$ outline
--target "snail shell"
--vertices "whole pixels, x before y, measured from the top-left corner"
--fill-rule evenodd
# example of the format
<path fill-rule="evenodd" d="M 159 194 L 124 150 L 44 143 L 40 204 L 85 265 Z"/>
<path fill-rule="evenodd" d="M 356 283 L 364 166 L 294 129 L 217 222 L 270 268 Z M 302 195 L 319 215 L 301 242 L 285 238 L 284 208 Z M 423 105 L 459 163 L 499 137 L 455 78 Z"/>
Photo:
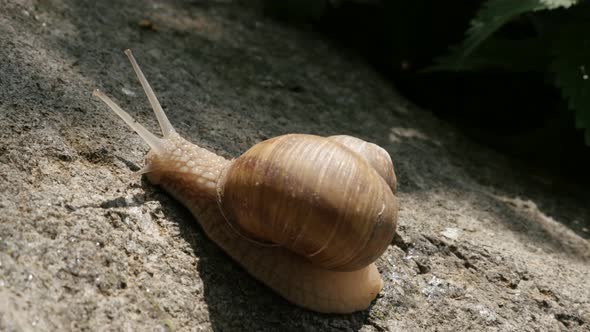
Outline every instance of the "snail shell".
<path fill-rule="evenodd" d="M 291 134 L 273 138 L 257 144 L 233 161 L 220 180 L 220 205 L 228 221 L 232 222 L 248 237 L 259 241 L 275 243 L 308 259 L 315 264 L 328 269 L 352 271 L 368 265 L 381 255 L 391 241 L 394 233 L 397 208 L 395 198 L 385 179 L 361 156 L 337 140 L 311 135 Z"/>
<path fill-rule="evenodd" d="M 390 157 L 385 150 L 371 143 L 349 136 L 322 137 L 310 135 L 292 134 L 276 137 L 257 144 L 235 160 L 230 161 L 183 139 L 175 132 L 130 51 L 125 50 L 158 118 L 163 138 L 156 137 L 137 122 L 108 97 L 97 89 L 93 92 L 143 138 L 151 148 L 146 158 L 146 166 L 137 173 L 146 175 L 152 183 L 159 185 L 190 209 L 208 236 L 252 275 L 295 304 L 320 312 L 345 313 L 366 309 L 382 288 L 382 281 L 373 261 L 381 255 L 391 241 L 395 231 L 398 207 L 395 192 L 396 180 Z"/>

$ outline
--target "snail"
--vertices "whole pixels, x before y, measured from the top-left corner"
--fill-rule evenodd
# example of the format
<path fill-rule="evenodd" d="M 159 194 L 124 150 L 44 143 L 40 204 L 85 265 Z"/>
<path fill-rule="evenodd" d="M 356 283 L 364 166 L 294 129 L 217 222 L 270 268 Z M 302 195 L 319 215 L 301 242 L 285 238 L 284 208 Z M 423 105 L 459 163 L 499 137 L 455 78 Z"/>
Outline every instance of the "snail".
<path fill-rule="evenodd" d="M 120 117 L 151 147 L 145 158 L 146 165 L 136 173 L 144 174 L 150 182 L 161 187 L 188 208 L 197 219 L 206 234 L 249 273 L 289 301 L 305 308 L 324 313 L 349 313 L 367 309 L 383 287 L 383 282 L 374 262 L 386 249 L 393 238 L 397 221 L 398 203 L 395 195 L 396 179 L 390 156 L 382 147 L 350 136 L 323 137 L 304 134 L 287 134 L 259 142 L 236 159 L 228 160 L 185 140 L 174 130 L 130 50 L 125 50 L 127 55 L 156 115 L 163 137 L 159 138 L 138 123 L 107 96 L 97 89 L 92 92 Z"/>

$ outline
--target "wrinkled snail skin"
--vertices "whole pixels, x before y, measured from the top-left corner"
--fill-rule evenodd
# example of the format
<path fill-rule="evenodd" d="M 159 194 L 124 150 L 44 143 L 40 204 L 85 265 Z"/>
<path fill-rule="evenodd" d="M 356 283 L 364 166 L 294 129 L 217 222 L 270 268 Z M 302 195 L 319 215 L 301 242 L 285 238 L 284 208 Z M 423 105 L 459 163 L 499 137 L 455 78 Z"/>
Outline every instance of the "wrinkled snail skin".
<path fill-rule="evenodd" d="M 381 255 L 391 241 L 396 227 L 398 205 L 394 194 L 396 182 L 390 157 L 385 150 L 373 144 L 348 136 L 323 137 L 297 134 L 284 135 L 259 143 L 235 160 L 228 160 L 185 140 L 175 132 L 129 50 L 127 54 L 155 112 L 164 137 L 160 139 L 148 131 L 100 91 L 95 90 L 93 94 L 102 100 L 148 143 L 152 149 L 146 156 L 146 166 L 137 173 L 145 174 L 150 182 L 161 187 L 188 208 L 198 221 L 208 237 L 218 245 L 250 274 L 292 303 L 315 311 L 327 313 L 349 313 L 367 309 L 383 287 L 383 282 L 373 261 Z"/>

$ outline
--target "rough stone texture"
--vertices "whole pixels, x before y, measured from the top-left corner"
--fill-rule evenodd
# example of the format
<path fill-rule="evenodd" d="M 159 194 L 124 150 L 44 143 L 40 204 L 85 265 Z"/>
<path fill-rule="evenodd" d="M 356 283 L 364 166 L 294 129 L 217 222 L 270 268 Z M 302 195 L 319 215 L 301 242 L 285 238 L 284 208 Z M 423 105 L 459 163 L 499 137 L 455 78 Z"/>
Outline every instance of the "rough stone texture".
<path fill-rule="evenodd" d="M 331 45 L 316 35 L 280 25 L 251 10 L 228 1 L 67 1 L 1 0 L 0 5 L 0 331 L 91 330 L 195 331 L 288 330 L 317 330 L 560 331 L 586 331 L 590 329 L 590 197 L 585 189 L 523 166 L 472 143 L 424 111 L 416 109 L 357 58 Z M 351 134 L 382 144 L 393 156 L 399 181 L 400 212 L 399 235 L 378 263 L 387 285 L 370 310 L 349 315 L 320 315 L 293 306 L 250 277 L 207 239 L 189 213 L 161 190 L 130 174 L 141 166 L 147 146 L 117 118 L 89 95 L 95 86 L 106 90 L 142 123 L 157 133 L 156 121 L 122 51 L 131 47 L 178 131 L 190 140 L 228 157 L 237 155 L 256 142 L 284 133 Z"/>

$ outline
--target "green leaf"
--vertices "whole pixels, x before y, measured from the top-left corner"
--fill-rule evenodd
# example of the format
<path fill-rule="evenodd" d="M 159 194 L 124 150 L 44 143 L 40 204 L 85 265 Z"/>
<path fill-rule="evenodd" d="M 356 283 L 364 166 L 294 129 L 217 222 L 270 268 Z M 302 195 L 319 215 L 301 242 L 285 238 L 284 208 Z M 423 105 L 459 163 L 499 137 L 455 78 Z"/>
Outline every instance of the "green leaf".
<path fill-rule="evenodd" d="M 549 10 L 563 7 L 567 8 L 578 3 L 580 0 L 488 0 L 476 14 L 472 20 L 466 34 L 466 38 L 463 43 L 458 46 L 451 47 L 450 55 L 435 59 L 438 64 L 432 69 L 459 70 L 463 70 L 467 68 L 472 68 L 473 64 L 469 62 L 469 57 L 500 28 L 510 21 L 525 13 L 542 10 Z"/>
<path fill-rule="evenodd" d="M 538 0 L 544 5 L 544 9 L 548 9 L 550 10 L 560 8 L 568 8 L 578 3 L 581 0 Z"/>
<path fill-rule="evenodd" d="M 546 8 L 539 0 L 521 0 L 517 1 L 511 0 L 488 0 L 477 13 L 474 19 L 472 19 L 470 27 L 467 32 L 467 37 L 461 45 L 457 48 L 451 63 L 457 70 L 462 68 L 466 58 L 473 53 L 476 48 L 484 41 L 505 24 L 516 17 L 524 13 Z"/>
<path fill-rule="evenodd" d="M 577 128 L 586 129 L 585 136 L 586 144 L 590 145 L 590 34 L 586 33 L 590 28 L 590 20 L 584 19 L 571 20 L 556 34 L 552 49 L 554 59 L 551 65 L 551 69 L 555 76 L 555 83 L 561 90 L 563 96 L 568 102 L 569 108 L 575 112 L 575 123 Z"/>

